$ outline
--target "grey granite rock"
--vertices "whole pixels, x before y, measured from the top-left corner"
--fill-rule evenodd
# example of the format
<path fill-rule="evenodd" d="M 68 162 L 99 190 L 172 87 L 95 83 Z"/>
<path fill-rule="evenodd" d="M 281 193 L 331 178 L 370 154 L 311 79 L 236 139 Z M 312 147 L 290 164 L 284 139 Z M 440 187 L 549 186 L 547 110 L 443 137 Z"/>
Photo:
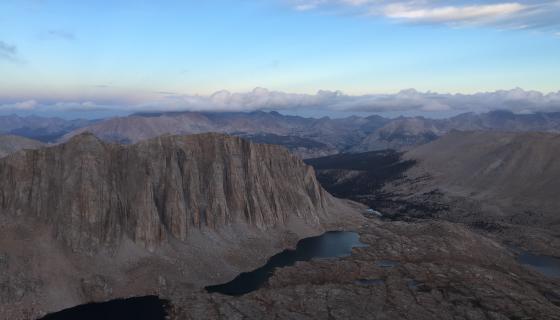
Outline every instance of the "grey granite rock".
<path fill-rule="evenodd" d="M 241 139 L 218 134 L 206 134 L 190 136 L 165 136 L 130 146 L 107 144 L 88 133 L 77 136 L 64 145 L 17 154 L 0 161 L 0 208 L 4 214 L 34 216 L 55 226 L 57 237 L 76 250 L 92 251 L 105 246 L 115 246 L 124 235 L 152 249 L 170 238 L 185 240 L 190 229 L 203 227 L 214 228 L 241 221 L 262 229 L 285 223 L 289 215 L 295 215 L 314 224 L 318 223 L 320 215 L 324 214 L 331 198 L 317 183 L 312 169 L 280 147 L 254 144 Z"/>

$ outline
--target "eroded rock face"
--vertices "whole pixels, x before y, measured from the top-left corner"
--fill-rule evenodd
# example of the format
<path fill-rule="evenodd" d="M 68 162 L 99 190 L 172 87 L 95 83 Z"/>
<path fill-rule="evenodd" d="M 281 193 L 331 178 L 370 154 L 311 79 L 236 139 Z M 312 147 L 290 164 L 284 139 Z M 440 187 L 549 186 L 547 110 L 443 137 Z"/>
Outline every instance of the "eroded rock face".
<path fill-rule="evenodd" d="M 127 146 L 103 143 L 91 134 L 82 134 L 59 146 L 15 154 L 0 161 L 0 206 L 2 214 L 37 217 L 55 227 L 56 237 L 75 250 L 94 251 L 101 247 L 111 247 L 125 236 L 152 249 L 170 238 L 184 240 L 192 228 L 216 228 L 236 222 L 243 222 L 261 229 L 265 229 L 285 222 L 290 214 L 316 225 L 332 198 L 321 188 L 315 179 L 313 169 L 278 146 L 252 144 L 242 139 L 216 134 L 206 134 L 190 136 L 166 136 Z"/>

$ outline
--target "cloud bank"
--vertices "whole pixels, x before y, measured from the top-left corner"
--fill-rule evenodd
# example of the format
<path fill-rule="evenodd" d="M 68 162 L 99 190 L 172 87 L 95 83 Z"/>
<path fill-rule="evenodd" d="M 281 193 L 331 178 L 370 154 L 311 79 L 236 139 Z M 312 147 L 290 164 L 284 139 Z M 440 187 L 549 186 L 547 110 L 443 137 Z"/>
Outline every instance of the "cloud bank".
<path fill-rule="evenodd" d="M 290 3 L 293 8 L 300 11 L 317 10 L 323 9 L 349 11 L 359 15 L 375 16 L 406 23 L 416 23 L 439 24 L 454 26 L 492 26 L 500 28 L 519 29 L 539 28 L 552 30 L 553 33 L 560 31 L 560 0 L 542 0 L 532 1 L 528 0 L 510 1 L 470 1 L 438 0 L 434 1 L 422 0 L 400 0 L 394 1 L 372 0 L 291 0 Z"/>
<path fill-rule="evenodd" d="M 471 94 L 445 94 L 430 92 L 422 92 L 412 89 L 403 90 L 395 94 L 347 95 L 339 91 L 320 91 L 315 94 L 298 94 L 267 90 L 263 88 L 257 88 L 249 92 L 233 93 L 225 90 L 209 95 L 185 95 L 163 92 L 152 100 L 140 103 L 123 105 L 121 101 L 85 101 L 43 102 L 31 99 L 8 103 L 0 104 L 0 110 L 52 111 L 94 111 L 98 110 L 137 111 L 242 111 L 265 110 L 299 110 L 304 109 L 343 112 L 369 112 L 373 113 L 394 112 L 418 112 L 428 114 L 438 112 L 485 112 L 495 110 L 510 110 L 517 113 L 548 112 L 560 112 L 560 91 L 546 94 L 536 91 L 526 91 L 518 88 L 511 90 L 504 90 Z"/>

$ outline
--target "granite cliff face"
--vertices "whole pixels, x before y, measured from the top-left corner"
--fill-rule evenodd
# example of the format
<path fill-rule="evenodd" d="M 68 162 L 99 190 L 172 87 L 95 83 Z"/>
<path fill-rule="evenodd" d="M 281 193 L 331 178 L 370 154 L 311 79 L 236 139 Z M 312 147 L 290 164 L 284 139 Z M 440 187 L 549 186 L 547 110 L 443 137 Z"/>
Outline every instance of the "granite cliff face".
<path fill-rule="evenodd" d="M 359 205 L 335 198 L 323 190 L 315 178 L 314 170 L 280 146 L 255 144 L 243 139 L 220 134 L 204 134 L 189 136 L 164 136 L 127 146 L 103 142 L 91 134 L 80 134 L 66 143 L 43 149 L 21 151 L 0 159 L 0 319 L 33 319 L 48 313 L 88 302 L 152 294 L 167 298 L 180 296 L 187 291 L 230 280 L 239 273 L 256 268 L 272 255 L 295 244 L 299 239 L 319 234 L 329 229 L 342 229 L 361 220 Z"/>
<path fill-rule="evenodd" d="M 214 228 L 240 222 L 264 229 L 285 223 L 290 216 L 296 216 L 316 225 L 332 199 L 319 185 L 315 179 L 313 169 L 291 155 L 285 149 L 276 146 L 252 144 L 242 139 L 216 134 L 206 134 L 190 136 L 165 136 L 129 146 L 107 144 L 88 133 L 75 137 L 66 144 L 12 155 L 0 161 L 0 207 L 3 214 L 36 217 L 55 226 L 56 236 L 73 249 L 90 251 L 100 247 L 112 246 L 125 236 L 152 249 L 170 238 L 185 240 L 190 229 Z"/>

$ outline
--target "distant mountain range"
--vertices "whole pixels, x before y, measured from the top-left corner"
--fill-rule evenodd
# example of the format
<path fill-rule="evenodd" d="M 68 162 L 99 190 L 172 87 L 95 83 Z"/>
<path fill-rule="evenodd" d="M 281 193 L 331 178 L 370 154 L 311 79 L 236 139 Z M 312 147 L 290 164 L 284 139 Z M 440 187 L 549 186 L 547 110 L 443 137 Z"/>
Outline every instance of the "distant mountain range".
<path fill-rule="evenodd" d="M 72 120 L 68 120 L 60 118 L 35 116 L 27 116 L 9 115 L 7 116 L 0 116 L 0 134 L 10 134 L 25 137 L 43 142 L 55 142 L 64 135 L 76 129 L 88 126 L 96 122 L 95 120 L 86 120 L 82 119 Z"/>
<path fill-rule="evenodd" d="M 429 142 L 453 130 L 468 131 L 501 131 L 522 132 L 529 131 L 560 132 L 560 113 L 515 114 L 508 111 L 495 111 L 481 114 L 467 113 L 445 119 L 433 119 L 421 117 L 402 117 L 391 119 L 375 115 L 364 117 L 353 116 L 345 118 L 309 118 L 281 114 L 277 112 L 253 111 L 255 112 L 185 112 L 139 113 L 124 117 L 118 117 L 95 121 L 87 120 L 65 120 L 57 118 L 25 117 L 12 116 L 0 117 L 0 133 L 18 135 L 46 142 L 63 142 L 83 132 L 90 132 L 105 141 L 129 144 L 167 134 L 192 134 L 210 132 L 224 133 L 243 137 L 261 143 L 283 145 L 302 158 L 310 158 L 346 152 L 362 152 L 388 149 L 406 150 Z"/>
<path fill-rule="evenodd" d="M 493 111 L 484 114 L 466 113 L 446 119 L 431 119 L 420 117 L 414 117 L 410 118 L 402 117 L 388 121 L 384 126 L 376 130 L 350 149 L 354 152 L 362 152 L 387 149 L 404 150 L 427 143 L 453 130 L 466 131 L 497 131 L 520 132 L 560 132 L 560 113 L 515 114 L 508 111 Z"/>
<path fill-rule="evenodd" d="M 365 118 L 355 116 L 341 119 L 321 118 L 307 118 L 296 116 L 282 115 L 277 112 L 270 112 L 257 111 L 253 112 L 228 112 L 224 113 L 198 112 L 155 113 L 151 114 L 135 114 L 127 117 L 111 118 L 71 132 L 64 137 L 66 139 L 77 134 L 88 131 L 93 133 L 103 140 L 124 143 L 132 143 L 166 134 L 189 134 L 209 132 L 217 132 L 250 137 L 257 135 L 261 142 L 265 142 L 262 135 L 266 135 L 273 140 L 279 140 L 276 136 L 305 138 L 304 144 L 308 144 L 311 140 L 317 143 L 324 144 L 326 149 L 345 150 L 358 143 L 370 133 L 381 127 L 391 120 L 376 116 L 372 116 Z M 295 140 L 289 139 L 291 145 Z"/>

